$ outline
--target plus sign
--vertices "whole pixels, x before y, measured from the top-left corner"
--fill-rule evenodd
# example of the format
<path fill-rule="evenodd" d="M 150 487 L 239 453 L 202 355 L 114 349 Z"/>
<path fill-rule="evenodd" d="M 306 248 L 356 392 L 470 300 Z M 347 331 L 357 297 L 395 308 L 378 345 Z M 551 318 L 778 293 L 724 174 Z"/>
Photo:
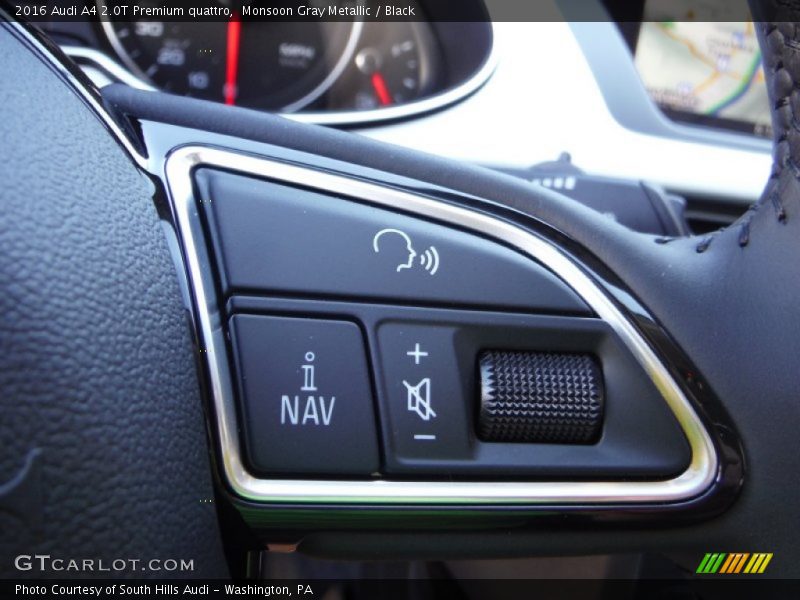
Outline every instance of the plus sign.
<path fill-rule="evenodd" d="M 406 353 L 409 356 L 414 358 L 416 365 L 420 364 L 420 358 L 428 356 L 428 353 L 421 351 L 420 344 L 416 343 L 414 350 Z"/>

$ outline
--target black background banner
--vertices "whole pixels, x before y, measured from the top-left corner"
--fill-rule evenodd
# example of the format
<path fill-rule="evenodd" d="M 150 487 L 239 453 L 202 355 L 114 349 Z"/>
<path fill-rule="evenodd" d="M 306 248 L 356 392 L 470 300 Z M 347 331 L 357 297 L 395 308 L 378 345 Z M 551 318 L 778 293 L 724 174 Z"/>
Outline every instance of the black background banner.
<path fill-rule="evenodd" d="M 672 580 L 506 580 L 460 580 L 414 579 L 322 580 L 228 581 L 212 580 L 140 580 L 112 579 L 76 580 L 34 580 L 0 581 L 0 597 L 7 599 L 37 598 L 51 600 L 150 598 L 216 599 L 237 598 L 244 600 L 265 599 L 320 600 L 324 598 L 340 598 L 344 600 L 398 600 L 427 599 L 468 600 L 472 598 L 491 598 L 495 600 L 591 598 L 599 600 L 646 600 L 655 599 L 750 600 L 795 599 L 800 597 L 800 580 L 774 580 L 741 576 L 716 576 Z"/>
<path fill-rule="evenodd" d="M 648 600 L 653 599 L 752 600 L 795 599 L 800 597 L 800 581 L 763 579 L 744 576 L 715 576 L 671 580 L 652 579 L 641 580 L 547 579 L 541 580 L 491 579 L 461 580 L 414 579 L 318 580 L 232 581 L 209 580 L 128 580 L 124 579 L 62 580 L 36 580 L 0 581 L 0 597 L 20 599 L 72 600 L 92 598 L 190 598 L 214 600 L 226 598 L 238 598 L 244 600 L 290 598 L 294 600 L 332 598 L 347 600 L 411 600 L 416 598 L 458 600 L 485 598 L 496 600 L 534 598 L 538 600 L 573 598 Z"/>
<path fill-rule="evenodd" d="M 646 1 L 657 7 L 658 21 L 740 21 L 751 20 L 747 0 L 479 0 L 216 0 L 1 0 L 0 3 L 11 17 L 37 22 L 48 22 L 109 19 L 117 21 L 153 20 L 165 22 L 176 21 L 184 22 L 199 21 L 212 22 L 227 21 L 236 13 L 243 22 L 252 21 L 280 22 L 285 21 L 350 21 L 356 19 L 368 21 L 443 21 L 458 22 L 493 21 L 500 22 L 609 21 L 636 22 L 641 20 Z M 780 21 L 800 21 L 800 7 L 791 2 L 771 2 L 761 2 L 769 8 L 759 16 L 761 20 Z"/>

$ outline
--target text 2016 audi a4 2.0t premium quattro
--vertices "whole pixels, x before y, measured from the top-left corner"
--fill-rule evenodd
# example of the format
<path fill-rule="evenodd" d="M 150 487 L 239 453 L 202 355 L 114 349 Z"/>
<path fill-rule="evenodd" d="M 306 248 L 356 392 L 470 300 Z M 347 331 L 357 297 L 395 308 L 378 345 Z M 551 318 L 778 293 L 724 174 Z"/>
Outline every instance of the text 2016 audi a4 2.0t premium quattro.
<path fill-rule="evenodd" d="M 800 598 L 800 486 L 797 463 L 800 394 L 800 6 L 781 0 L 0 0 L 0 583 L 3 597 L 315 597 L 329 600 L 551 598 Z"/>

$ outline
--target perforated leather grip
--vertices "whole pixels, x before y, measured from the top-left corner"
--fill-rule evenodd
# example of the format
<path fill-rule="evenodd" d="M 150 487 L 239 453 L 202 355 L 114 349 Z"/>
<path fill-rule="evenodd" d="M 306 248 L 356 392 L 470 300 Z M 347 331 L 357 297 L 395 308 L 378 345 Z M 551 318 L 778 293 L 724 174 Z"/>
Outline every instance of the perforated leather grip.
<path fill-rule="evenodd" d="M 527 352 L 487 351 L 480 356 L 481 398 L 479 421 L 479 435 L 484 441 L 501 442 L 588 444 L 598 440 L 602 426 L 604 391 L 601 371 L 594 358 L 585 354 L 570 354 Z"/>

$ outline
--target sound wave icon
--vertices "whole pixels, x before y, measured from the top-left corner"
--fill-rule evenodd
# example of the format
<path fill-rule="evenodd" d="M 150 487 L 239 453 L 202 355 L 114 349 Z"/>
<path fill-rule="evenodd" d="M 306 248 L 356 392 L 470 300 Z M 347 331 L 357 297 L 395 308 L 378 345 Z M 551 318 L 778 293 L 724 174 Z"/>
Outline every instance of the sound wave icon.
<path fill-rule="evenodd" d="M 438 252 L 434 246 L 431 246 L 420 255 L 420 265 L 433 276 L 438 270 L 440 261 Z"/>

